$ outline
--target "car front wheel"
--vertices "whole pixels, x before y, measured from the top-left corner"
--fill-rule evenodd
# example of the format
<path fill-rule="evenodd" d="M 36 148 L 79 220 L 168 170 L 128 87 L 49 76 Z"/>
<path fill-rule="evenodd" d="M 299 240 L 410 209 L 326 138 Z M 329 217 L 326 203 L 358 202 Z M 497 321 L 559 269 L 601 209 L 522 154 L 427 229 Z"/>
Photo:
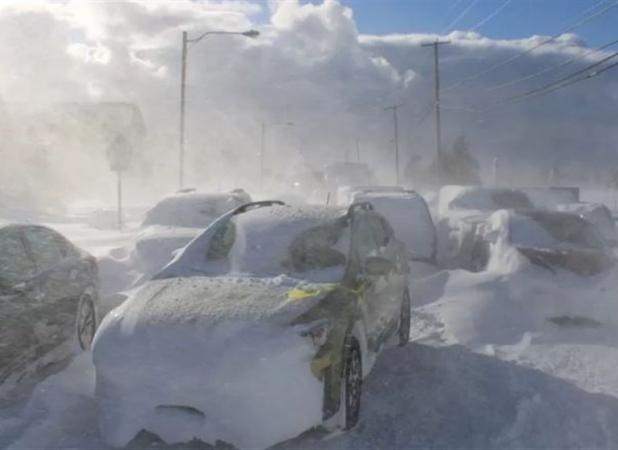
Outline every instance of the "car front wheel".
<path fill-rule="evenodd" d="M 411 301 L 409 293 L 407 289 L 406 289 L 403 296 L 400 314 L 400 322 L 398 334 L 398 346 L 404 346 L 408 343 L 410 338 L 411 318 Z"/>
<path fill-rule="evenodd" d="M 82 350 L 89 350 L 96 331 L 97 322 L 96 310 L 94 302 L 91 296 L 85 293 L 80 299 L 77 310 L 76 323 L 76 334 L 79 345 Z"/>

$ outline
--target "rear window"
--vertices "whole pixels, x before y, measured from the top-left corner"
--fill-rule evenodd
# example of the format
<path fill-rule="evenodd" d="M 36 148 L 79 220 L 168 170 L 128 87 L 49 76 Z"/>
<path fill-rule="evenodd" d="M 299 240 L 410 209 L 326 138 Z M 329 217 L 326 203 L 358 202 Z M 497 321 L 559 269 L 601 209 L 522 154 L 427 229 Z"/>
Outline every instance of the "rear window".
<path fill-rule="evenodd" d="M 605 246 L 603 239 L 593 225 L 574 215 L 560 214 L 522 214 L 512 218 L 510 226 L 511 241 L 517 245 L 543 247 L 557 247 L 567 245 L 601 249 Z"/>
<path fill-rule="evenodd" d="M 501 209 L 525 209 L 534 208 L 528 197 L 525 193 L 519 191 L 511 190 L 492 191 L 484 190 L 466 192 L 449 203 L 449 209 L 469 209 L 487 211 L 493 211 Z"/>

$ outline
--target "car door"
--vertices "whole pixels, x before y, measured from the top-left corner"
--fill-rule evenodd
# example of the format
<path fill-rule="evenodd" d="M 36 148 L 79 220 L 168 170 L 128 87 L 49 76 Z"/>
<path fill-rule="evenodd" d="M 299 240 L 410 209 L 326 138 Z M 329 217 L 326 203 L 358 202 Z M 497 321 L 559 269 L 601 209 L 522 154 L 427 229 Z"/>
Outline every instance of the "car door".
<path fill-rule="evenodd" d="M 379 323 L 381 337 L 385 340 L 396 331 L 400 316 L 401 302 L 403 297 L 403 293 L 407 282 L 407 259 L 401 242 L 397 240 L 393 229 L 383 216 L 376 214 L 371 214 L 369 218 L 371 225 L 375 230 L 375 234 L 378 240 L 378 256 L 384 258 L 392 263 L 392 270 L 385 276 L 386 286 L 380 293 L 379 307 L 378 311 L 379 315 L 378 323 Z"/>
<path fill-rule="evenodd" d="M 72 259 L 68 258 L 57 235 L 49 229 L 34 226 L 25 228 L 24 233 L 27 248 L 30 252 L 36 265 L 35 280 L 39 290 L 39 303 L 40 321 L 37 328 L 37 332 L 40 338 L 52 345 L 58 345 L 72 336 L 74 331 L 74 324 L 81 287 L 78 281 L 79 270 Z"/>
<path fill-rule="evenodd" d="M 369 274 L 366 269 L 368 258 L 379 256 L 380 250 L 380 237 L 370 219 L 370 213 L 366 211 L 359 211 L 354 215 L 353 228 L 352 255 L 355 266 L 354 270 L 357 275 L 357 285 L 360 292 L 359 298 L 361 311 L 365 321 L 369 348 L 375 352 L 379 351 L 382 343 L 381 338 L 383 331 L 383 326 L 380 322 L 381 318 L 382 299 L 387 296 L 388 286 L 387 276 Z"/>
<path fill-rule="evenodd" d="M 28 254 L 24 242 L 20 227 L 8 227 L 0 230 L 0 379 L 0 383 L 10 376 L 15 375 L 37 356 L 37 342 L 34 332 L 37 313 L 36 309 L 38 305 L 36 299 L 37 291 L 31 283 L 35 273 L 35 264 Z"/>

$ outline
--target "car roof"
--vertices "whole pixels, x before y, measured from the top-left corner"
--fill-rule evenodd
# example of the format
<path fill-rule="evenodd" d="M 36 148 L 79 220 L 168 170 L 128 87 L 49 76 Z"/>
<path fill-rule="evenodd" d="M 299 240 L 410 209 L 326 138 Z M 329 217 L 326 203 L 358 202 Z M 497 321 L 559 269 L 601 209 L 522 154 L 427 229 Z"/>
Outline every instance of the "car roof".
<path fill-rule="evenodd" d="M 247 210 L 237 216 L 244 218 L 240 220 L 250 221 L 254 218 L 258 218 L 262 221 L 271 221 L 274 223 L 308 221 L 325 222 L 338 219 L 345 216 L 349 208 L 332 206 L 312 205 L 299 205 L 275 204 L 266 206 Z"/>

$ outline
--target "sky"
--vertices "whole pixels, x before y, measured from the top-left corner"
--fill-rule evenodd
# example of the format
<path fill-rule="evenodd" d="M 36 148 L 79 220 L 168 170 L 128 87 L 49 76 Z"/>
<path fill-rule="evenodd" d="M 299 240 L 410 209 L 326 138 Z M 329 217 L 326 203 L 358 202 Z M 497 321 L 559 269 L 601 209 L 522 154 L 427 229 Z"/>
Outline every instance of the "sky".
<path fill-rule="evenodd" d="M 593 12 L 596 5 L 599 11 L 612 2 L 599 0 L 410 0 L 343 0 L 342 3 L 352 8 L 360 32 L 370 34 L 411 33 L 439 33 L 454 29 L 463 30 L 474 28 L 480 24 L 478 31 L 494 39 L 503 39 L 524 38 L 535 34 L 554 35 L 578 20 L 587 11 Z M 618 23 L 618 7 L 603 17 L 578 29 L 578 33 L 588 44 L 598 46 L 617 37 L 617 32 L 614 24 Z"/>
<path fill-rule="evenodd" d="M 148 195 L 154 199 L 177 189 L 180 42 L 183 29 L 193 36 L 214 29 L 237 30 L 260 29 L 259 39 L 212 35 L 189 48 L 187 74 L 186 185 L 208 189 L 257 188 L 261 123 L 294 122 L 292 127 L 267 127 L 265 161 L 269 179 L 283 187 L 304 170 L 318 170 L 355 153 L 358 141 L 363 161 L 375 169 L 382 184 L 394 182 L 393 113 L 383 109 L 399 103 L 399 138 L 402 166 L 419 156 L 426 164 L 435 154 L 433 115 L 433 61 L 431 53 L 419 44 L 435 39 L 444 26 L 440 8 L 454 18 L 468 0 L 450 7 L 446 0 L 435 10 L 432 2 L 408 2 L 397 8 L 396 0 L 380 0 L 380 6 L 392 2 L 393 10 L 371 11 L 371 3 L 357 4 L 358 0 L 320 1 L 187 0 L 161 1 L 6 0 L 0 3 L 0 131 L 4 137 L 1 143 L 0 191 L 19 190 L 34 195 L 43 192 L 66 197 L 90 195 L 112 201 L 115 183 L 106 160 L 106 148 L 116 137 L 122 116 L 108 105 L 129 105 L 141 111 L 147 132 L 136 148 L 125 182 L 128 196 Z M 554 30 L 534 25 L 531 18 L 514 16 L 509 6 L 477 32 L 465 31 L 466 17 L 443 37 L 452 41 L 441 53 L 443 143 L 447 149 L 462 134 L 485 171 L 497 156 L 519 182 L 522 174 L 536 174 L 536 180 L 557 164 L 572 173 L 599 170 L 599 179 L 617 165 L 615 112 L 618 108 L 618 69 L 547 95 L 530 97 L 520 102 L 499 103 L 507 98 L 543 86 L 610 55 L 611 50 L 595 54 L 588 46 L 612 33 L 615 16 L 594 22 L 597 34 L 578 29 L 549 43 L 535 33 L 551 34 Z M 587 2 L 565 1 L 576 13 L 590 6 Z M 562 9 L 555 19 L 558 29 L 561 16 L 574 17 Z M 483 11 L 474 19 L 472 7 L 468 24 L 480 21 Z M 460 82 L 481 71 L 485 74 L 464 83 Z M 430 5 L 416 12 L 412 5 Z M 423 17 L 435 17 L 431 27 Z"/>

